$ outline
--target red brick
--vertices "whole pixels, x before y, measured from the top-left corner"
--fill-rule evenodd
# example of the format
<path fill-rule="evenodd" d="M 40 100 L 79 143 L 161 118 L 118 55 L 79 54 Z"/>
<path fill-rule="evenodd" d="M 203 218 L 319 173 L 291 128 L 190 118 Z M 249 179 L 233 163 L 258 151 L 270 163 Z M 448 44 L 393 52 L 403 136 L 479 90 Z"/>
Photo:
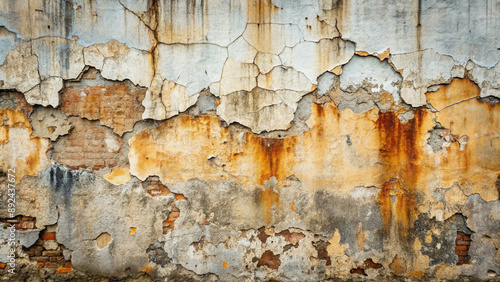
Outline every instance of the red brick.
<path fill-rule="evenodd" d="M 470 242 L 472 241 L 467 241 L 457 240 L 456 243 L 458 245 L 466 245 L 466 246 L 470 245 Z"/>
<path fill-rule="evenodd" d="M 0 269 L 4 269 L 6 267 L 6 263 L 0 262 Z"/>
<path fill-rule="evenodd" d="M 468 256 L 468 251 L 460 250 L 456 250 L 455 253 L 456 255 L 461 256 Z"/>
<path fill-rule="evenodd" d="M 50 232 L 46 233 L 43 233 L 42 235 L 42 239 L 45 240 L 56 240 L 56 233 L 54 232 Z"/>
<path fill-rule="evenodd" d="M 72 265 L 71 261 L 67 261 L 66 263 L 65 261 L 64 267 L 69 268 L 73 267 L 72 266 Z"/>
<path fill-rule="evenodd" d="M 38 262 L 38 268 L 42 268 L 46 265 L 45 264 L 44 262 Z"/>
<path fill-rule="evenodd" d="M 118 144 L 122 144 L 123 140 L 114 134 L 111 129 L 100 125 L 98 121 L 90 121 L 76 117 L 70 117 L 69 120 L 74 125 L 74 129 L 58 143 L 54 146 L 53 157 L 56 161 L 74 169 L 83 168 L 89 168 L 96 170 L 106 167 L 115 167 L 122 156 L 120 151 L 116 152 L 109 152 L 106 144 L 104 140 L 106 136 L 112 136 Z"/>
<path fill-rule="evenodd" d="M 69 273 L 71 270 L 71 268 L 61 267 L 58 268 L 58 273 Z"/>
<path fill-rule="evenodd" d="M 466 251 L 468 250 L 468 246 L 464 245 L 456 245 L 455 248 L 456 251 Z"/>
<path fill-rule="evenodd" d="M 131 130 L 136 122 L 142 119 L 142 114 L 144 110 L 141 103 L 145 96 L 146 88 L 139 88 L 129 83 L 123 82 L 118 82 L 113 85 L 87 86 L 74 86 L 66 88 L 61 95 L 62 107 L 62 111 L 69 115 L 73 115 L 93 119 L 98 119 L 104 124 L 114 129 L 115 132 L 121 135 L 123 132 Z M 116 123 L 116 117 L 121 113 L 130 113 L 130 118 L 124 119 L 122 124 Z M 89 94 L 83 97 L 79 93 L 83 91 Z M 126 111 L 121 109 L 127 109 Z"/>

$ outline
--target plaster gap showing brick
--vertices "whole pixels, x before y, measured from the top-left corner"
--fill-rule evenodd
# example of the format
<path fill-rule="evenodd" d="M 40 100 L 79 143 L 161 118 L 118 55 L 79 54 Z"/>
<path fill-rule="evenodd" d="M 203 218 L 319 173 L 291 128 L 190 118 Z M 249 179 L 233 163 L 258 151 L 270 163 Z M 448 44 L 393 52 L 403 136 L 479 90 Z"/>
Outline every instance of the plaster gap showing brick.
<path fill-rule="evenodd" d="M 128 80 L 120 82 L 106 80 L 102 78 L 99 71 L 94 68 L 90 68 L 83 76 L 80 81 L 67 83 L 61 94 L 61 109 L 67 116 L 77 116 L 86 118 L 90 120 L 99 120 L 100 123 L 113 129 L 114 132 L 121 136 L 125 132 L 132 131 L 135 123 L 141 120 L 144 109 L 142 102 L 145 96 L 147 89 L 143 87 L 137 87 Z"/>
<path fill-rule="evenodd" d="M 143 188 L 147 191 L 147 193 L 153 197 L 170 195 L 171 191 L 170 191 L 167 186 L 163 185 L 157 176 L 150 176 L 144 181 L 142 183 Z"/>
<path fill-rule="evenodd" d="M 56 229 L 56 225 L 52 225 L 47 227 L 39 234 L 39 238 L 33 245 L 28 248 L 23 247 L 23 251 L 28 257 L 30 261 L 36 261 L 38 269 L 57 269 L 57 273 L 66 273 L 70 272 L 72 268 L 71 261 L 71 257 L 65 258 L 64 252 L 67 250 L 65 246 L 57 242 Z"/>
<path fill-rule="evenodd" d="M 67 119 L 74 126 L 70 133 L 59 138 L 54 144 L 54 148 L 52 158 L 59 163 L 66 165 L 72 169 L 77 169 L 82 168 L 97 171 L 104 168 L 113 168 L 117 166 L 119 162 L 123 161 L 121 152 L 123 144 L 123 140 L 115 134 L 109 128 L 102 126 L 96 121 L 91 121 L 77 117 L 71 117 Z"/>
<path fill-rule="evenodd" d="M 471 239 L 471 235 L 461 231 L 457 231 L 457 235 L 455 243 L 455 253 L 458 257 L 458 260 L 457 265 L 461 265 L 470 263 L 469 262 L 469 254 L 468 254 L 472 240 Z"/>
<path fill-rule="evenodd" d="M 167 217 L 167 218 L 163 223 L 163 234 L 167 234 L 166 233 L 174 228 L 174 224 L 175 220 L 179 217 L 180 213 L 180 211 L 177 207 L 173 206 Z"/>
<path fill-rule="evenodd" d="M 1 90 L 0 91 L 0 108 L 18 109 L 22 112 L 27 116 L 29 116 L 33 111 L 33 106 L 29 104 L 28 103 L 25 98 L 23 94 L 15 91 Z"/>

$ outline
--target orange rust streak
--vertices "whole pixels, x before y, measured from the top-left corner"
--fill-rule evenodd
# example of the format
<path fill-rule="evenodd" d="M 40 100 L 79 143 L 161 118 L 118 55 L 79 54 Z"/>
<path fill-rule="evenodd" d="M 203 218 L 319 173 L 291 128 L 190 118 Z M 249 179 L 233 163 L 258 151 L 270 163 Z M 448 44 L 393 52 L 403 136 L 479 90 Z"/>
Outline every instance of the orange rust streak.
<path fill-rule="evenodd" d="M 268 225 L 271 221 L 271 211 L 273 204 L 278 209 L 280 206 L 280 197 L 279 193 L 274 192 L 271 188 L 266 190 L 261 190 L 260 194 L 260 198 L 259 200 L 264 209 L 263 211 L 266 222 Z"/>
<path fill-rule="evenodd" d="M 420 135 L 420 129 L 424 116 L 427 112 L 421 109 L 414 111 L 415 118 L 408 121 L 405 125 L 401 123 L 395 112 L 379 113 L 379 117 L 377 121 L 377 127 L 379 131 L 380 149 L 380 156 L 382 164 L 387 167 L 387 171 L 384 175 L 396 179 L 385 183 L 379 195 L 379 200 L 384 221 L 387 230 L 392 219 L 398 224 L 402 235 L 406 236 L 412 221 L 416 213 L 415 208 L 415 189 L 418 183 L 422 168 L 420 163 L 421 155 L 421 150 L 417 145 Z M 396 215 L 392 215 L 392 203 L 390 197 L 391 194 L 396 196 L 395 211 Z"/>

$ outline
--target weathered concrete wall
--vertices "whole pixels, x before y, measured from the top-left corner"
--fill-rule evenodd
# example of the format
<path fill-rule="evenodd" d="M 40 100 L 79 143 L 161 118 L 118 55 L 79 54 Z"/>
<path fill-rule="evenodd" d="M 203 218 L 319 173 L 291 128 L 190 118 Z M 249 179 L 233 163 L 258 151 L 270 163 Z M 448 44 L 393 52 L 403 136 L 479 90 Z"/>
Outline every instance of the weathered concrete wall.
<path fill-rule="evenodd" d="M 465 1 L 269 0 L 100 0 L 9 0 L 0 2 L 0 227 L 0 280 L 51 279 L 120 279 L 193 281 L 295 281 L 389 279 L 451 280 L 500 279 L 500 259 L 500 0 Z M 16 186 L 14 215 L 9 213 L 9 187 Z M 11 246 L 16 254 L 16 275 L 8 272 Z M 9 245 L 10 225 L 15 222 L 15 245 Z M 14 180 L 8 173 L 15 168 Z"/>

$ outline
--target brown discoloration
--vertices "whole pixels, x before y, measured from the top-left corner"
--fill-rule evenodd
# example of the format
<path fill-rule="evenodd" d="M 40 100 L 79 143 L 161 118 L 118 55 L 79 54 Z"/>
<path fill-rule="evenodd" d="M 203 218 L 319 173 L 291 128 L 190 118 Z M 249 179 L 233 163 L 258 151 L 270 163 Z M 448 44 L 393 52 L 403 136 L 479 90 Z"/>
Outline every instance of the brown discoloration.
<path fill-rule="evenodd" d="M 396 255 L 393 260 L 389 266 L 389 269 L 398 275 L 401 275 L 407 272 L 407 265 L 406 261 L 402 258 L 401 258 Z"/>
<path fill-rule="evenodd" d="M 356 239 L 357 247 L 362 250 L 364 249 L 364 243 L 365 237 L 366 235 L 364 231 L 363 233 L 363 229 L 361 223 L 360 223 L 356 229 L 356 235 L 357 241 Z"/>
<path fill-rule="evenodd" d="M 366 268 L 368 268 L 379 269 L 383 267 L 383 265 L 379 263 L 376 263 L 370 258 L 366 260 L 365 261 L 364 263 Z"/>
<path fill-rule="evenodd" d="M 247 147 L 257 166 L 260 171 L 257 175 L 259 184 L 263 185 L 265 181 L 269 180 L 271 177 L 275 177 L 280 182 L 290 175 L 287 170 L 287 166 L 293 165 L 293 148 L 295 144 L 295 138 L 291 137 L 285 139 L 271 138 L 262 138 L 252 134 L 247 134 Z"/>
<path fill-rule="evenodd" d="M 257 236 L 262 243 L 263 244 L 265 244 L 267 240 L 270 236 L 266 231 L 266 227 L 262 227 L 258 229 L 259 232 Z"/>
<path fill-rule="evenodd" d="M 0 161 L 0 166 L 5 172 L 10 168 L 15 167 L 16 171 L 16 182 L 20 181 L 23 176 L 28 175 L 34 176 L 49 163 L 46 153 L 49 149 L 49 143 L 46 138 L 32 137 L 32 127 L 24 113 L 18 110 L 12 109 L 0 109 L 0 151 L 7 157 Z M 16 152 L 16 157 L 12 157 L 12 152 Z"/>
<path fill-rule="evenodd" d="M 281 263 L 279 259 L 280 257 L 280 255 L 274 255 L 274 253 L 272 251 L 268 250 L 264 252 L 258 262 L 257 267 L 266 266 L 272 269 L 278 269 Z"/>
<path fill-rule="evenodd" d="M 272 208 L 273 206 L 277 209 L 279 209 L 280 205 L 280 197 L 279 193 L 274 192 L 272 189 L 268 189 L 264 190 L 261 190 L 260 195 L 259 201 L 260 203 L 263 207 L 263 212 L 265 220 L 265 221 L 268 225 L 271 221 Z"/>
<path fill-rule="evenodd" d="M 274 5 L 272 0 L 247 0 L 247 14 L 249 23 L 270 23 L 274 15 L 278 12 L 279 8 Z"/>
<path fill-rule="evenodd" d="M 287 242 L 291 243 L 293 246 L 297 246 L 297 245 L 301 239 L 305 238 L 305 236 L 303 233 L 299 232 L 290 232 L 289 230 L 285 230 L 277 234 L 278 235 L 283 236 Z"/>
<path fill-rule="evenodd" d="M 385 182 L 379 195 L 379 200 L 384 221 L 387 231 L 392 216 L 398 224 L 402 235 L 406 236 L 416 214 L 415 205 L 415 190 L 418 183 L 421 171 L 421 153 L 422 149 L 418 147 L 420 138 L 422 121 L 424 117 L 428 112 L 422 109 L 418 109 L 414 111 L 415 117 L 404 125 L 397 117 L 397 113 L 393 112 L 379 113 L 379 117 L 377 121 L 377 129 L 379 134 L 380 150 L 380 157 L 381 163 L 387 168 L 386 173 L 381 177 L 388 177 L 393 178 L 386 183 Z M 396 201 L 394 210 L 390 195 L 396 195 Z"/>
<path fill-rule="evenodd" d="M 326 266 L 330 266 L 331 264 L 331 259 L 330 257 L 327 249 L 330 244 L 331 243 L 327 242 L 321 240 L 312 244 L 314 245 L 314 246 L 317 251 L 317 259 L 326 261 Z"/>
<path fill-rule="evenodd" d="M 354 268 L 350 270 L 350 273 L 353 274 L 357 274 L 361 275 L 366 276 L 368 275 L 366 274 L 364 269 L 362 268 Z"/>

